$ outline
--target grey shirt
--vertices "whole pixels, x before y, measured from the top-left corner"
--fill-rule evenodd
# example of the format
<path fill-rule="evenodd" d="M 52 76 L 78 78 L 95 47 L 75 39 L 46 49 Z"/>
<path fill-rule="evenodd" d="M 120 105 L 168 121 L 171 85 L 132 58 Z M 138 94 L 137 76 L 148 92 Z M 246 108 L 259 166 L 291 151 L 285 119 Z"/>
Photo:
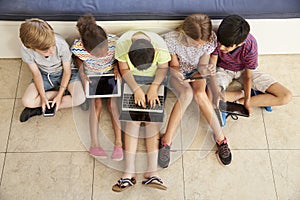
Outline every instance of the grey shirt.
<path fill-rule="evenodd" d="M 71 61 L 71 58 L 72 54 L 69 48 L 69 46 L 64 39 L 60 36 L 56 34 L 55 36 L 56 44 L 56 52 L 52 55 L 47 58 L 46 58 L 35 51 L 27 48 L 22 44 L 21 50 L 22 60 L 27 63 L 30 64 L 36 63 L 40 70 L 41 70 L 47 73 L 56 73 L 62 71 L 62 62 L 69 61 Z"/>

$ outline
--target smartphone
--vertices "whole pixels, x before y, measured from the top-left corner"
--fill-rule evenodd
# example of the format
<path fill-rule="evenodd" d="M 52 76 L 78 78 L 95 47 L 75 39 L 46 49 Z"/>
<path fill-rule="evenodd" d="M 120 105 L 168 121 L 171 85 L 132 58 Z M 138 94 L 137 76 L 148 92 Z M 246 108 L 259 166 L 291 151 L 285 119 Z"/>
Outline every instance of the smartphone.
<path fill-rule="evenodd" d="M 54 102 L 50 101 L 49 100 L 50 109 L 47 108 L 47 105 L 45 111 L 43 114 L 45 117 L 51 117 L 55 115 L 56 108 L 56 104 L 55 103 L 53 107 L 52 108 L 52 103 Z"/>
<path fill-rule="evenodd" d="M 245 117 L 249 117 L 249 112 L 244 106 L 244 105 L 232 102 L 227 102 L 229 101 L 225 102 L 220 100 L 219 103 L 219 107 L 220 111 L 229 113 L 230 114 L 234 114 Z"/>

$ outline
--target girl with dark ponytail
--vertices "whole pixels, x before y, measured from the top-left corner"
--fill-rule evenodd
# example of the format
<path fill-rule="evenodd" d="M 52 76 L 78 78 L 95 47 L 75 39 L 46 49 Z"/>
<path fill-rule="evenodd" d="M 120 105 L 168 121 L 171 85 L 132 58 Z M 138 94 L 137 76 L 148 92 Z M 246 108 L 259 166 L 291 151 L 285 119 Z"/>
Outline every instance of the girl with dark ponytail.
<path fill-rule="evenodd" d="M 88 14 L 80 17 L 76 25 L 80 35 L 80 39 L 75 40 L 71 48 L 71 50 L 75 56 L 75 60 L 79 70 L 80 75 L 84 88 L 87 81 L 90 82 L 90 81 L 87 75 L 108 74 L 114 73 L 116 79 L 121 77 L 120 76 L 117 63 L 114 57 L 115 55 L 115 45 L 118 38 L 114 35 L 108 34 L 96 23 L 95 19 L 92 15 Z M 90 117 L 89 118 L 91 142 L 89 153 L 93 156 L 101 158 L 107 158 L 107 155 L 101 147 L 98 138 L 100 116 L 102 109 L 102 98 L 97 98 L 95 99 L 91 99 Z M 123 155 L 121 135 L 121 128 L 120 123 L 117 117 L 119 114 L 118 108 L 116 102 L 116 98 L 111 98 L 106 102 L 112 119 L 112 123 L 115 135 L 114 149 L 111 158 L 118 161 L 123 159 Z"/>

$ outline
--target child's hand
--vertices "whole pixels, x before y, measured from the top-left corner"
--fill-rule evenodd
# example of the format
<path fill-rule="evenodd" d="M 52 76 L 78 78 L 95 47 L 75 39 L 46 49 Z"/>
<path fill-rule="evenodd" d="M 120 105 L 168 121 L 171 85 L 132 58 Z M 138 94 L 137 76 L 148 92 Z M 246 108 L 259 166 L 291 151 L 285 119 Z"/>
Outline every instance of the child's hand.
<path fill-rule="evenodd" d="M 155 107 L 156 103 L 156 102 L 160 105 L 161 105 L 158 97 L 157 90 L 159 85 L 153 84 L 151 84 L 147 92 L 147 102 L 150 106 L 151 108 Z"/>
<path fill-rule="evenodd" d="M 212 64 L 208 64 L 208 67 L 207 68 L 210 73 L 211 76 L 214 76 L 216 73 L 216 66 Z"/>
<path fill-rule="evenodd" d="M 49 109 L 50 109 L 50 106 L 47 98 L 44 94 L 44 96 L 41 95 L 40 97 L 41 99 L 41 103 L 42 111 L 44 114 L 46 107 Z"/>
<path fill-rule="evenodd" d="M 199 64 L 198 69 L 198 71 L 202 77 L 210 76 L 211 75 L 215 75 L 216 71 L 215 66 L 214 66 L 210 64 Z"/>
<path fill-rule="evenodd" d="M 121 76 L 118 69 L 115 67 L 114 70 L 115 80 L 119 79 L 120 80 L 121 80 Z"/>
<path fill-rule="evenodd" d="M 139 105 L 137 106 L 143 106 L 141 107 L 146 108 L 146 103 L 145 94 L 143 90 L 139 87 L 139 88 L 134 91 L 135 104 Z"/>
<path fill-rule="evenodd" d="M 56 110 L 57 112 L 59 108 L 61 103 L 62 99 L 63 96 L 59 94 L 53 99 L 52 106 L 53 108 L 56 103 Z"/>
<path fill-rule="evenodd" d="M 178 71 L 174 71 L 172 74 L 172 76 L 178 80 L 180 84 L 181 83 L 182 84 L 188 80 L 184 80 L 184 78 L 185 78 L 183 74 Z"/>

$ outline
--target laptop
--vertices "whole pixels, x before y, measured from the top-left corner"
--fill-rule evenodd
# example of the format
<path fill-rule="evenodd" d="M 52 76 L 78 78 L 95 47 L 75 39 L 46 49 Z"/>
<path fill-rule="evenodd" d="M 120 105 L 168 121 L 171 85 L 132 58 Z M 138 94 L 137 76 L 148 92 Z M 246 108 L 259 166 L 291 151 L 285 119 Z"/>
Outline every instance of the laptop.
<path fill-rule="evenodd" d="M 121 95 L 121 85 L 119 79 L 115 80 L 115 78 L 114 74 L 102 74 L 100 75 L 88 75 L 88 76 L 91 81 L 92 82 L 87 82 L 85 90 L 86 92 L 86 97 L 89 98 L 99 98 L 116 97 L 120 97 Z"/>
<path fill-rule="evenodd" d="M 147 104 L 146 108 L 141 107 L 134 103 L 134 95 L 132 91 L 127 83 L 123 83 L 123 89 L 122 98 L 120 119 L 122 121 L 131 121 L 152 122 L 158 122 L 162 123 L 163 122 L 164 114 L 164 109 L 165 89 L 163 85 L 160 86 L 158 90 L 158 97 L 160 101 L 160 105 L 156 104 L 156 106 L 152 108 Z M 146 95 L 148 89 L 150 85 L 146 84 L 140 84 L 140 86 L 143 90 Z"/>

